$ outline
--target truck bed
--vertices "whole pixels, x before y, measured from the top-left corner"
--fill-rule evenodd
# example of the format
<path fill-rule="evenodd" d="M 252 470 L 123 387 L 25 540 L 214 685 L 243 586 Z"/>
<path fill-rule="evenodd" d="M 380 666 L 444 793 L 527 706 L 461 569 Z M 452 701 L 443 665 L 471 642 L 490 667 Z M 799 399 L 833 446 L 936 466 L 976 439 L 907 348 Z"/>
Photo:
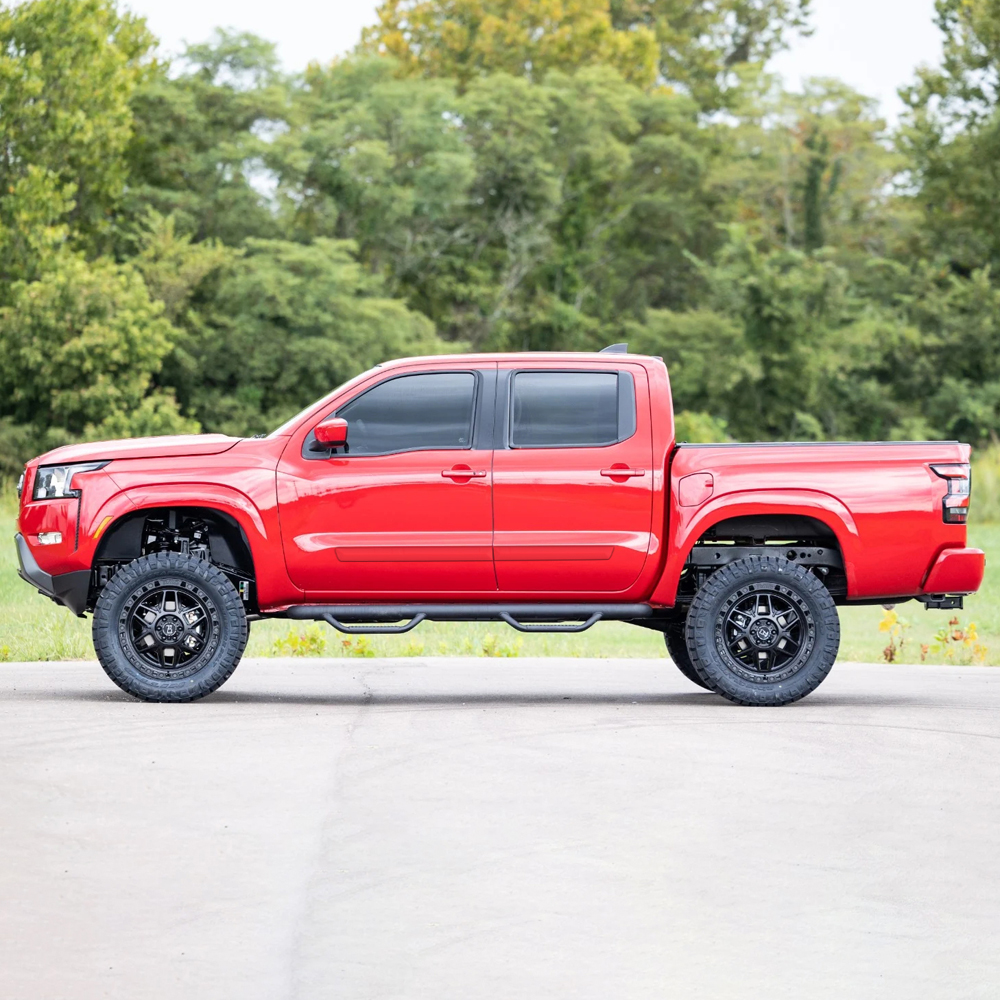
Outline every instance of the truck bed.
<path fill-rule="evenodd" d="M 970 446 L 954 442 L 917 442 L 839 443 L 780 443 L 680 445 L 674 450 L 671 466 L 671 543 L 665 577 L 671 578 L 680 573 L 685 553 L 712 527 L 739 517 L 804 517 L 822 535 L 835 538 L 843 556 L 848 601 L 916 596 L 921 594 L 931 568 L 945 549 L 963 549 L 966 544 L 966 525 L 944 523 L 941 510 L 948 483 L 933 471 L 931 465 L 962 465 L 970 461 Z M 732 531 L 716 540 L 732 541 Z"/>

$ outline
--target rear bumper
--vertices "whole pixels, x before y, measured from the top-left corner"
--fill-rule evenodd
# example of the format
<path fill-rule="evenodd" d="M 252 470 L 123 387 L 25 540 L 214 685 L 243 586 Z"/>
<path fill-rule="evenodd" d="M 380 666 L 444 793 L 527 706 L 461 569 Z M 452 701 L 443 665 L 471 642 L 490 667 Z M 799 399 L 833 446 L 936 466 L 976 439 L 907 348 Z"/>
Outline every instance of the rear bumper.
<path fill-rule="evenodd" d="M 922 592 L 926 594 L 970 594 L 976 592 L 982 584 L 985 570 L 985 553 L 981 550 L 969 548 L 947 549 L 942 551 L 932 566 L 923 585 Z"/>
<path fill-rule="evenodd" d="M 90 583 L 90 570 L 85 570 L 55 575 L 48 574 L 39 567 L 31 552 L 30 548 L 22 535 L 17 532 L 15 539 L 19 563 L 19 576 L 37 589 L 40 593 L 65 606 L 76 615 L 82 615 L 86 607 Z"/>

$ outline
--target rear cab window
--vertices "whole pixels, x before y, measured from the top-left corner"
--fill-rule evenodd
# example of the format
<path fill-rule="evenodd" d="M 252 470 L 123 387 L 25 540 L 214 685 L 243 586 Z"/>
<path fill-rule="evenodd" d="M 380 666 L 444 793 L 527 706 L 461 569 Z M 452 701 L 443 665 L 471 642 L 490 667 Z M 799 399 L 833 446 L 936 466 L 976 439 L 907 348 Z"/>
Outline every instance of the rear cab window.
<path fill-rule="evenodd" d="M 636 433 L 636 402 L 633 376 L 627 371 L 591 371 L 515 371 L 511 378 L 509 413 L 509 447 L 514 448 L 576 448 L 609 446 L 628 439 Z"/>

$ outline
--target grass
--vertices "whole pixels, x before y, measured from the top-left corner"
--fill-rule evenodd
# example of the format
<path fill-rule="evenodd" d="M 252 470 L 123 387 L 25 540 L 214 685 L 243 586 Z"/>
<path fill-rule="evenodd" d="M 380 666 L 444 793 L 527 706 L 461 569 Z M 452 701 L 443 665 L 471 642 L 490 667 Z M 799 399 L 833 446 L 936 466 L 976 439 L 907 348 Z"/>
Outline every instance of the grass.
<path fill-rule="evenodd" d="M 408 634 L 396 636 L 345 636 L 324 625 L 274 620 L 253 623 L 246 655 L 251 656 L 317 655 L 339 657 L 425 656 L 436 655 L 612 657 L 665 657 L 663 639 L 658 633 L 620 623 L 603 623 L 580 635 L 522 635 L 502 624 L 425 623 Z M 17 576 L 16 554 L 12 543 L 15 515 L 9 500 L 0 507 L 0 537 L 9 540 L 0 545 L 0 660 L 29 661 L 94 658 L 89 619 L 79 619 L 34 591 Z M 935 633 L 957 615 L 963 624 L 976 623 L 980 643 L 986 647 L 985 664 L 1000 665 L 1000 561 L 992 561 L 981 592 L 967 601 L 965 612 L 926 611 L 915 601 L 899 607 L 898 614 L 908 628 L 897 662 L 920 662 L 922 645 L 932 646 Z M 841 608 L 842 631 L 841 660 L 880 662 L 889 637 L 878 629 L 885 613 L 878 607 Z M 970 543 L 991 552 L 1000 552 L 1000 524 L 974 524 L 969 529 Z M 946 657 L 930 652 L 926 662 L 942 662 Z"/>
<path fill-rule="evenodd" d="M 1000 523 L 1000 444 L 995 444 L 978 452 L 974 456 L 972 477 L 973 491 L 973 501 L 970 512 L 970 519 L 973 524 L 991 524 Z"/>

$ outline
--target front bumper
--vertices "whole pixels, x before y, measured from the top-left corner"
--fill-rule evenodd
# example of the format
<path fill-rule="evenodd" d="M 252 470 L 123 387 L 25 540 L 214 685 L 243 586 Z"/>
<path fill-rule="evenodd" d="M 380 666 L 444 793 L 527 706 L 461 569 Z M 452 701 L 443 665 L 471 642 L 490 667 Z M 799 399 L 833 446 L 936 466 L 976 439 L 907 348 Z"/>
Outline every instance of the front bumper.
<path fill-rule="evenodd" d="M 89 570 L 84 570 L 55 575 L 48 574 L 39 567 L 24 537 L 18 532 L 15 539 L 19 563 L 19 576 L 38 590 L 43 595 L 66 607 L 80 617 L 86 608 L 89 591 L 91 574 Z"/>
<path fill-rule="evenodd" d="M 925 594 L 944 595 L 970 594 L 977 591 L 982 583 L 985 570 L 985 553 L 981 550 L 970 548 L 946 549 L 940 553 L 928 574 L 922 589 Z"/>

